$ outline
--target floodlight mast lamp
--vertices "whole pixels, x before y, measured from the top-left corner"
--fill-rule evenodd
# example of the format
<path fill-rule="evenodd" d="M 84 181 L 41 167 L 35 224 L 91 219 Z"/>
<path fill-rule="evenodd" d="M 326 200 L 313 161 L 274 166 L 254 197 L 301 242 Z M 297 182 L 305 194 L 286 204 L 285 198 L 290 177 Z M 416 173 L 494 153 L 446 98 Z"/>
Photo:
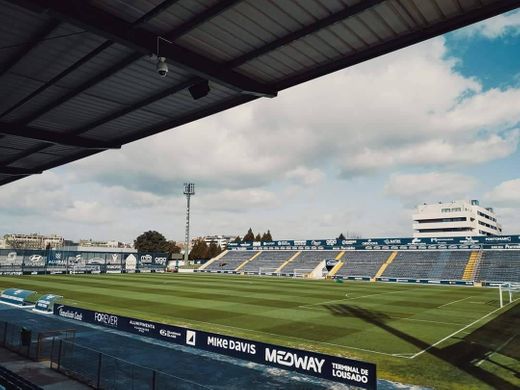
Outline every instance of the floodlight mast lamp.
<path fill-rule="evenodd" d="M 190 217 L 190 199 L 192 195 L 195 195 L 195 187 L 194 183 L 184 183 L 184 194 L 187 200 L 186 217 L 185 241 L 185 245 L 184 258 L 185 264 L 188 264 L 189 245 L 190 241 L 189 231 Z"/>

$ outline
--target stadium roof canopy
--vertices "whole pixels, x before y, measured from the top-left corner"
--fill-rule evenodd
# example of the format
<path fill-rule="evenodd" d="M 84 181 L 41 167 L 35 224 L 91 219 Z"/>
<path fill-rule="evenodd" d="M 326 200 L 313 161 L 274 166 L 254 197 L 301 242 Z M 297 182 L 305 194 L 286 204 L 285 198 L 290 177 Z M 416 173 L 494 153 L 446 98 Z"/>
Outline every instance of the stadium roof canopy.
<path fill-rule="evenodd" d="M 281 90 L 518 7 L 520 0 L 176 0 L 66 0 L 0 0 L 0 185 L 109 149 L 118 148 L 122 145 L 262 97 L 275 97 Z M 168 76 L 163 78 L 156 73 L 157 54 L 165 59 L 169 68 Z"/>

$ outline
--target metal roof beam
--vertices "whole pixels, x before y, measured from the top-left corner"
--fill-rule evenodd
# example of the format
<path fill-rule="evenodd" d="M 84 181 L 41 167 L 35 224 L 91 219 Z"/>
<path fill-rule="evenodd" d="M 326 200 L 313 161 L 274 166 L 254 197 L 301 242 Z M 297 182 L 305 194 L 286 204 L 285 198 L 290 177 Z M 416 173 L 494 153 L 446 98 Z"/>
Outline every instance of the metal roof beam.
<path fill-rule="evenodd" d="M 0 174 L 12 176 L 27 176 L 35 174 L 40 174 L 43 172 L 38 170 L 33 170 L 21 168 L 2 166 L 0 164 Z"/>
<path fill-rule="evenodd" d="M 239 66 L 250 60 L 272 51 L 292 42 L 305 36 L 311 34 L 336 23 L 365 11 L 387 0 L 364 0 L 352 6 L 348 6 L 342 10 L 332 14 L 325 18 L 317 21 L 301 29 L 288 34 L 269 43 L 241 56 L 229 61 L 225 64 L 227 67 L 232 68 Z"/>
<path fill-rule="evenodd" d="M 23 126 L 11 123 L 0 122 L 0 134 L 13 136 L 35 140 L 58 145 L 78 147 L 88 149 L 104 150 L 109 149 L 119 149 L 121 145 L 116 145 L 89 139 L 65 133 L 58 133 L 46 130 L 39 129 L 31 127 Z"/>
<path fill-rule="evenodd" d="M 48 0 L 21 0 L 21 2 L 36 6 L 57 18 L 88 30 L 131 48 L 144 55 L 156 53 L 158 36 L 147 30 L 136 28 L 132 29 L 131 24 L 90 5 L 83 1 L 68 1 L 64 2 Z M 194 75 L 204 78 L 242 93 L 258 96 L 273 97 L 277 95 L 277 91 L 271 87 L 227 68 L 221 64 L 174 43 L 161 42 L 160 51 L 160 56 L 165 57 L 168 63 L 172 64 Z"/>
<path fill-rule="evenodd" d="M 16 103 L 0 114 L 0 118 L 4 117 L 36 96 L 47 89 L 84 64 L 89 61 L 100 53 L 107 48 L 114 42 L 108 41 L 99 46 L 91 52 L 87 54 L 70 66 L 48 81 L 35 90 L 31 93 L 20 100 Z"/>
<path fill-rule="evenodd" d="M 221 0 L 211 7 L 200 13 L 195 16 L 163 37 L 169 40 L 173 41 L 183 35 L 194 29 L 200 25 L 206 22 L 212 18 L 220 14 L 233 6 L 243 0 Z"/>
<path fill-rule="evenodd" d="M 335 61 L 306 71 L 281 81 L 274 84 L 274 87 L 279 91 L 307 81 L 345 68 L 403 48 L 434 37 L 466 26 L 477 22 L 515 9 L 520 6 L 520 0 L 505 0 L 503 1 L 490 3 L 475 9 L 453 17 L 441 21 L 429 26 L 417 29 L 393 39 L 373 46 L 348 56 L 342 57 Z"/>
<path fill-rule="evenodd" d="M 31 38 L 30 42 L 21 46 L 21 49 L 16 52 L 0 69 L 0 78 L 11 69 L 18 63 L 22 60 L 25 55 L 29 53 L 32 49 L 36 47 L 41 43 L 43 38 L 50 34 L 60 23 L 60 21 L 52 20 L 42 28 L 37 31 Z"/>
<path fill-rule="evenodd" d="M 0 118 L 5 116 L 30 100 L 48 88 L 53 85 L 78 68 L 89 61 L 103 51 L 111 46 L 115 42 L 108 40 L 84 56 L 67 68 L 28 95 L 0 114 Z M 134 27 L 146 22 L 157 16 L 179 0 L 165 0 L 140 18 L 131 24 Z"/>
<path fill-rule="evenodd" d="M 174 4 L 178 2 L 180 0 L 165 0 L 149 11 L 131 24 L 135 26 L 145 23 L 159 15 L 170 7 Z"/>
<path fill-rule="evenodd" d="M 142 55 L 134 52 L 112 66 L 74 88 L 64 95 L 55 100 L 50 102 L 31 114 L 24 118 L 20 123 L 28 124 L 41 116 L 64 103 L 100 82 L 110 77 L 141 57 Z"/>
<path fill-rule="evenodd" d="M 258 98 L 258 97 L 250 95 L 239 95 L 222 102 L 220 102 L 173 120 L 165 121 L 156 126 L 152 126 L 140 132 L 125 137 L 121 142 L 124 144 L 152 135 L 171 128 L 180 126 L 198 119 L 203 118 L 233 107 L 249 102 Z M 48 163 L 39 167 L 43 171 L 89 156 L 99 153 L 101 150 L 85 150 L 71 156 L 67 156 Z M 16 178 L 0 179 L 0 185 L 6 184 L 16 180 Z M 34 149 L 31 153 L 36 153 L 42 149 L 41 146 Z M 4 166 L 13 162 L 4 162 Z M 18 161 L 21 157 L 14 159 Z"/>
<path fill-rule="evenodd" d="M 92 122 L 71 132 L 74 134 L 81 134 L 127 114 L 160 100 L 182 91 L 203 80 L 199 78 L 193 78 L 180 83 L 148 97 L 122 109 L 109 114 L 102 118 Z"/>

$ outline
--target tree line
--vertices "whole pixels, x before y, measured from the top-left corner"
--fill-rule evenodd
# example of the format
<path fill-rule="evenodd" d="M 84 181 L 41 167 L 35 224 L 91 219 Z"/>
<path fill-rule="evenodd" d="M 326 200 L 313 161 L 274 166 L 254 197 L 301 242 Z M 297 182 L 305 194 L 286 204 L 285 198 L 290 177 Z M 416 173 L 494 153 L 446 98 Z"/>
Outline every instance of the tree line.
<path fill-rule="evenodd" d="M 235 238 L 234 242 L 249 241 L 273 241 L 273 239 L 271 233 L 269 229 L 261 235 L 260 233 L 254 234 L 252 230 L 252 228 L 250 228 L 241 240 L 239 235 Z"/>
<path fill-rule="evenodd" d="M 160 233 L 156 231 L 146 231 L 134 240 L 134 248 L 139 252 L 159 252 L 166 253 L 170 256 L 175 253 L 181 253 L 181 248 L 177 246 L 176 241 L 169 241 Z M 189 253 L 189 260 L 200 259 L 210 259 L 216 256 L 222 252 L 220 246 L 213 242 L 208 245 L 203 239 L 195 240 Z"/>
<path fill-rule="evenodd" d="M 175 241 L 169 241 L 160 233 L 156 231 L 146 231 L 134 240 L 134 248 L 141 252 L 157 252 L 168 253 L 170 257 L 172 254 L 181 252 L 181 248 L 177 245 Z M 192 248 L 189 253 L 189 260 L 200 259 L 210 259 L 219 255 L 224 250 L 213 241 L 209 245 L 202 239 L 198 239 L 193 242 Z M 233 242 L 254 241 L 273 241 L 271 233 L 269 229 L 262 234 L 258 233 L 255 235 L 251 227 L 247 232 L 242 239 L 238 235 Z M 359 238 L 357 234 L 346 233 L 348 238 Z M 338 236 L 338 240 L 342 240 L 346 239 L 345 235 L 342 233 Z"/>

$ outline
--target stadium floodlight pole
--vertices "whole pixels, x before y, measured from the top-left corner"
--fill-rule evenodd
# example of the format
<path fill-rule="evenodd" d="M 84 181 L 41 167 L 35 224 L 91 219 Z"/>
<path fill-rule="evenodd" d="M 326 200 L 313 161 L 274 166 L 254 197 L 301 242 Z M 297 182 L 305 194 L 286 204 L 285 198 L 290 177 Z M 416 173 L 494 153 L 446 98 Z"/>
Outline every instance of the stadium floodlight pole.
<path fill-rule="evenodd" d="M 187 200 L 186 217 L 185 241 L 185 248 L 184 257 L 185 265 L 189 264 L 188 263 L 189 244 L 190 240 L 189 232 L 190 216 L 190 199 L 192 195 L 195 195 L 195 187 L 194 183 L 184 183 L 184 194 Z"/>

